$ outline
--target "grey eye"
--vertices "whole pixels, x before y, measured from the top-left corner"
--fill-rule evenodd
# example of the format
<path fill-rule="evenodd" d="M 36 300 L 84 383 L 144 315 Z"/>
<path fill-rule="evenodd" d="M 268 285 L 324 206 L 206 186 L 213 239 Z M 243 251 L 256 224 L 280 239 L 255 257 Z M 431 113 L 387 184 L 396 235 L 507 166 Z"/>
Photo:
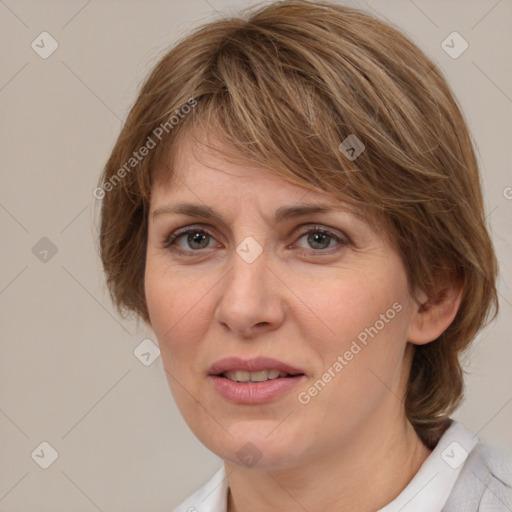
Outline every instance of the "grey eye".
<path fill-rule="evenodd" d="M 317 229 L 312 229 L 302 235 L 300 239 L 306 238 L 309 247 L 302 247 L 307 249 L 310 248 L 322 250 L 335 246 L 339 241 L 338 237 L 331 233 L 330 232 Z M 332 245 L 331 242 L 336 242 Z"/>
<path fill-rule="evenodd" d="M 191 230 L 190 232 L 182 234 L 176 238 L 181 239 L 185 239 L 188 247 L 181 247 L 187 249 L 189 248 L 194 250 L 198 250 L 207 248 L 211 240 L 211 236 L 207 233 L 200 230 Z"/>

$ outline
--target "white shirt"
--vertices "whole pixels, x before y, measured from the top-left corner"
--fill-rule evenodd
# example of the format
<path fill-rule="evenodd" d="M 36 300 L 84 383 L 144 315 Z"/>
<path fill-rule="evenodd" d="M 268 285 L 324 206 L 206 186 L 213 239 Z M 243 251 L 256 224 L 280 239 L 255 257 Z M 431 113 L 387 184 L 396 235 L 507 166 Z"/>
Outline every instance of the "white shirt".
<path fill-rule="evenodd" d="M 474 434 L 454 421 L 441 438 L 435 448 L 403 491 L 391 503 L 375 512 L 512 512 L 512 456 L 495 449 L 483 442 Z M 171 512 L 227 512 L 228 482 L 223 464 L 209 481 L 175 508 Z"/>

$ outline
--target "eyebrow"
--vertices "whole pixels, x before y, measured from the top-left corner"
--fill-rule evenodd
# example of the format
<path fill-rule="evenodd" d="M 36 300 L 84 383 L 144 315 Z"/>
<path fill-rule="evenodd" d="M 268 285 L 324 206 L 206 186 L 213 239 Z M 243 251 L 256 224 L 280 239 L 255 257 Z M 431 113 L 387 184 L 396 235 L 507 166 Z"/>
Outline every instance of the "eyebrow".
<path fill-rule="evenodd" d="M 152 216 L 153 219 L 159 215 L 166 214 L 180 214 L 204 219 L 215 220 L 226 225 L 228 224 L 222 215 L 206 205 L 200 205 L 189 203 L 179 203 L 172 206 L 167 206 L 159 208 L 153 211 Z M 301 204 L 292 206 L 284 206 L 277 209 L 273 219 L 276 224 L 283 221 L 317 213 L 325 213 L 333 211 L 338 211 L 342 212 L 355 213 L 340 206 L 325 204 Z"/>

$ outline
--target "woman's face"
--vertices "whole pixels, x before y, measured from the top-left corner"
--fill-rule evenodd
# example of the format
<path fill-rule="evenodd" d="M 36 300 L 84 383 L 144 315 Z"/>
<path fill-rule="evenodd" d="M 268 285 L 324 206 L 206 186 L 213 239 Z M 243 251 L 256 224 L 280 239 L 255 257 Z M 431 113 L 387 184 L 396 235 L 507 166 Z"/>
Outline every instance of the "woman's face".
<path fill-rule="evenodd" d="M 205 446 L 225 460 L 268 469 L 289 467 L 347 447 L 359 436 L 367 436 L 391 422 L 404 421 L 403 405 L 400 400 L 408 375 L 407 335 L 418 306 L 409 292 L 405 271 L 398 253 L 385 243 L 378 230 L 350 212 L 335 197 L 287 182 L 261 167 L 227 160 L 221 154 L 196 144 L 186 137 L 175 160 L 173 181 L 154 184 L 149 218 L 145 286 L 150 322 L 158 340 L 171 391 L 187 424 Z M 303 207 L 325 207 L 326 211 L 299 211 Z"/>

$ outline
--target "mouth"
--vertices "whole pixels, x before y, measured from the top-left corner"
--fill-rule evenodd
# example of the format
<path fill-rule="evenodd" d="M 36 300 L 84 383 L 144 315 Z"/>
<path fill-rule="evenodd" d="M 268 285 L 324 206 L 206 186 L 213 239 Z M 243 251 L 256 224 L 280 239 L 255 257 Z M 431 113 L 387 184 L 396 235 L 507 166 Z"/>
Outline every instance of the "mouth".
<path fill-rule="evenodd" d="M 283 378 L 291 378 L 300 375 L 304 375 L 303 373 L 291 374 L 275 369 L 268 370 L 264 370 L 251 372 L 240 370 L 233 370 L 224 372 L 217 375 L 235 382 L 244 383 L 263 382 Z"/>
<path fill-rule="evenodd" d="M 305 372 L 287 363 L 273 358 L 265 357 L 258 357 L 246 360 L 239 357 L 228 357 L 215 362 L 209 369 L 208 374 L 239 382 L 263 382 L 263 381 L 294 377 L 301 375 L 305 375 Z"/>
<path fill-rule="evenodd" d="M 229 401 L 240 404 L 262 404 L 276 399 L 280 396 L 286 394 L 306 378 L 305 372 L 286 363 L 272 358 L 262 357 L 246 360 L 236 357 L 219 360 L 210 367 L 208 376 L 218 393 Z"/>

